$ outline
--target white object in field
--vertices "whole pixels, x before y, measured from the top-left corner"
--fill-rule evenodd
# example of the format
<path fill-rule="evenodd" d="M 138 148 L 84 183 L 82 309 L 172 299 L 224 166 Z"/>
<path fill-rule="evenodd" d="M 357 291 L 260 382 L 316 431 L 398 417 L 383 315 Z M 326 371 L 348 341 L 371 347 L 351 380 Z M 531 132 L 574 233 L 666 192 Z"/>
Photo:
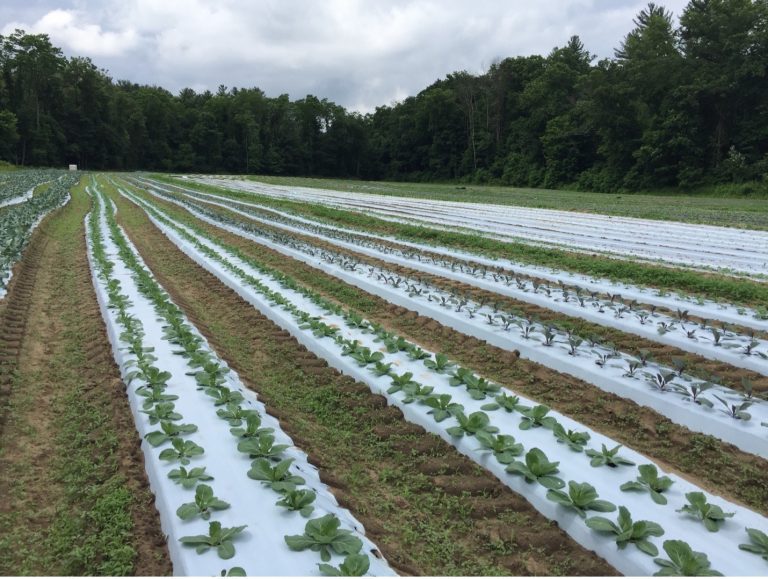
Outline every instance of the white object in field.
<path fill-rule="evenodd" d="M 78 165 L 76 164 L 69 164 L 69 171 L 77 171 L 78 169 Z"/>

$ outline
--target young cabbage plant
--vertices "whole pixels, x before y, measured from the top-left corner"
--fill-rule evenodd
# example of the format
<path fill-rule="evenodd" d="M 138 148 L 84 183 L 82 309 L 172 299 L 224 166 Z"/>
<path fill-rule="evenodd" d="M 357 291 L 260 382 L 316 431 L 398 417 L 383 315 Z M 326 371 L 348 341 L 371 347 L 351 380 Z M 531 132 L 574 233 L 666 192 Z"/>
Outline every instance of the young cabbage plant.
<path fill-rule="evenodd" d="M 759 555 L 766 561 L 768 562 L 768 534 L 757 529 L 751 528 L 745 528 L 751 543 L 744 543 L 739 545 L 739 549 Z"/>
<path fill-rule="evenodd" d="M 681 393 L 693 403 L 710 408 L 713 408 L 713 403 L 708 399 L 701 396 L 702 393 L 712 388 L 714 385 L 708 382 L 703 382 L 696 384 L 690 384 L 682 389 Z"/>
<path fill-rule="evenodd" d="M 231 427 L 239 427 L 242 425 L 243 421 L 252 416 L 258 416 L 258 411 L 251 409 L 246 409 L 238 404 L 229 404 L 224 408 L 217 409 L 217 416 L 222 419 L 227 421 Z"/>
<path fill-rule="evenodd" d="M 617 454 L 622 447 L 622 445 L 618 445 L 612 449 L 609 450 L 603 443 L 602 445 L 601 452 L 593 449 L 587 449 L 586 453 L 591 459 L 591 466 L 595 467 L 604 466 L 615 468 L 622 465 L 635 466 L 633 465 L 637 464 Z"/>
<path fill-rule="evenodd" d="M 261 481 L 263 485 L 270 487 L 273 490 L 280 493 L 296 489 L 296 485 L 304 484 L 305 480 L 301 477 L 296 475 L 292 475 L 289 470 L 294 459 L 286 459 L 274 465 L 267 459 L 262 458 L 254 461 L 251 468 L 247 473 L 248 477 L 254 480 Z"/>
<path fill-rule="evenodd" d="M 739 404 L 733 404 L 716 395 L 713 396 L 726 408 L 720 410 L 730 417 L 736 420 L 740 420 L 747 421 L 751 420 L 751 414 L 745 411 L 753 404 L 750 402 L 743 402 Z"/>
<path fill-rule="evenodd" d="M 504 392 L 503 392 L 494 398 L 495 402 L 483 405 L 481 409 L 485 411 L 493 411 L 503 409 L 509 413 L 526 410 L 530 408 L 520 404 L 520 400 L 518 396 L 510 395 Z"/>
<path fill-rule="evenodd" d="M 600 500 L 597 492 L 593 486 L 587 483 L 578 483 L 569 480 L 567 493 L 561 490 L 553 489 L 548 490 L 546 496 L 550 500 L 568 508 L 575 510 L 581 518 L 586 518 L 586 511 L 591 510 L 602 512 L 611 512 L 616 510 L 616 506 L 608 501 Z"/>
<path fill-rule="evenodd" d="M 363 347 L 351 353 L 350 356 L 352 358 L 362 367 L 379 362 L 383 359 L 384 355 L 382 352 L 374 351 L 373 352 L 368 348 Z"/>
<path fill-rule="evenodd" d="M 219 522 L 214 521 L 209 523 L 209 531 L 208 535 L 202 535 L 184 536 L 179 539 L 181 543 L 187 546 L 195 547 L 198 554 L 204 553 L 212 548 L 216 548 L 218 556 L 222 559 L 231 559 L 236 553 L 233 541 L 236 537 L 244 531 L 247 525 L 228 528 L 223 528 Z"/>
<path fill-rule="evenodd" d="M 415 401 L 422 401 L 431 396 L 434 389 L 432 386 L 425 386 L 414 382 L 414 383 L 404 386 L 403 391 L 405 398 L 401 401 L 405 404 L 409 404 Z"/>
<path fill-rule="evenodd" d="M 425 359 L 423 363 L 428 368 L 436 372 L 441 373 L 445 373 L 455 367 L 455 363 L 451 362 L 447 356 L 443 354 L 439 353 L 435 355 L 435 360 L 429 359 Z"/>
<path fill-rule="evenodd" d="M 500 434 L 496 435 L 482 431 L 476 434 L 476 438 L 481 445 L 480 450 L 491 452 L 499 463 L 507 465 L 514 462 L 514 458 L 522 454 L 524 450 L 523 445 L 516 442 L 514 436 Z"/>
<path fill-rule="evenodd" d="M 546 488 L 551 489 L 559 489 L 565 486 L 565 481 L 553 475 L 559 472 L 558 470 L 559 462 L 550 462 L 544 452 L 537 448 L 532 448 L 525 456 L 525 462 L 515 461 L 507 466 L 506 471 L 510 473 L 524 476 L 528 483 L 532 483 L 537 482 Z"/>
<path fill-rule="evenodd" d="M 322 517 L 310 520 L 306 523 L 304 535 L 285 536 L 285 540 L 289 548 L 294 551 L 302 551 L 308 549 L 319 553 L 323 562 L 331 561 L 332 552 L 338 555 L 354 555 L 359 553 L 363 546 L 361 539 L 353 535 L 351 531 L 338 528 L 342 524 L 335 515 L 329 514 Z"/>
<path fill-rule="evenodd" d="M 423 400 L 423 403 L 432 409 L 427 413 L 432 415 L 436 422 L 441 422 L 446 419 L 459 413 L 463 413 L 464 409 L 463 405 L 451 402 L 452 396 L 448 394 L 442 394 L 435 396 L 431 396 Z"/>
<path fill-rule="evenodd" d="M 386 391 L 390 394 L 393 394 L 402 390 L 407 386 L 414 385 L 418 385 L 418 383 L 413 380 L 413 375 L 411 372 L 407 372 L 401 375 L 395 375 L 391 377 L 391 387 Z"/>
<path fill-rule="evenodd" d="M 261 458 L 277 461 L 281 459 L 284 452 L 290 446 L 286 444 L 274 444 L 275 440 L 274 435 L 266 433 L 257 438 L 244 438 L 239 442 L 237 447 L 240 452 L 248 454 L 252 459 Z"/>
<path fill-rule="evenodd" d="M 160 423 L 160 430 L 151 432 L 145 435 L 147 442 L 155 448 L 177 437 L 187 434 L 197 432 L 198 428 L 195 424 L 179 424 L 170 421 L 162 420 Z"/>
<path fill-rule="evenodd" d="M 182 466 L 169 472 L 168 477 L 176 483 L 181 485 L 183 488 L 188 489 L 194 488 L 199 482 L 213 480 L 213 477 L 205 473 L 206 467 L 195 467 L 189 470 Z"/>
<path fill-rule="evenodd" d="M 305 518 L 309 517 L 314 510 L 313 504 L 316 498 L 316 493 L 310 490 L 304 489 L 295 489 L 284 492 L 281 499 L 275 505 L 283 507 L 291 511 L 297 511 Z"/>
<path fill-rule="evenodd" d="M 161 421 L 174 421 L 183 419 L 182 415 L 175 411 L 175 405 L 171 402 L 159 402 L 152 408 L 148 410 L 142 410 L 140 411 L 148 416 L 150 425 L 154 425 Z"/>
<path fill-rule="evenodd" d="M 532 428 L 541 427 L 548 429 L 553 429 L 557 422 L 555 418 L 547 415 L 551 409 L 544 405 L 538 405 L 531 408 L 525 408 L 519 410 L 522 416 L 522 419 L 519 426 L 521 430 L 528 430 Z"/>
<path fill-rule="evenodd" d="M 655 503 L 662 505 L 666 505 L 668 501 L 666 497 L 662 494 L 670 488 L 674 483 L 672 479 L 666 476 L 660 476 L 655 465 L 651 464 L 646 464 L 638 466 L 639 475 L 635 481 L 629 481 L 621 485 L 619 489 L 625 492 L 632 491 L 649 492 L 652 499 Z"/>
<path fill-rule="evenodd" d="M 615 540 L 619 549 L 623 549 L 629 544 L 634 544 L 640 551 L 654 557 L 658 555 L 658 548 L 647 538 L 663 536 L 664 530 L 660 525 L 654 522 L 644 520 L 633 522 L 630 513 L 626 507 L 620 505 L 617 523 L 603 517 L 597 516 L 588 518 L 585 522 L 588 527 L 598 532 L 609 533 L 615 536 Z"/>
<path fill-rule="evenodd" d="M 192 458 L 200 456 L 204 453 L 204 449 L 193 442 L 188 440 L 186 441 L 179 438 L 173 438 L 171 441 L 172 447 L 164 450 L 160 453 L 159 458 L 170 462 L 177 462 L 185 466 L 189 464 Z"/>
<path fill-rule="evenodd" d="M 373 366 L 368 369 L 375 375 L 379 377 L 387 375 L 391 375 L 392 369 L 392 364 L 390 363 L 375 362 Z"/>
<path fill-rule="evenodd" d="M 685 513 L 703 522 L 708 531 L 713 532 L 717 532 L 724 523 L 727 518 L 733 517 L 735 513 L 725 513 L 721 507 L 708 503 L 705 494 L 701 492 L 691 492 L 686 494 L 686 498 L 690 503 L 677 510 L 677 512 Z"/>
<path fill-rule="evenodd" d="M 230 504 L 216 497 L 212 488 L 205 484 L 199 484 L 195 490 L 195 498 L 194 502 L 182 504 L 176 511 L 177 516 L 183 520 L 189 520 L 198 516 L 205 520 L 210 518 L 212 511 L 228 509 Z"/>
<path fill-rule="evenodd" d="M 569 429 L 567 432 L 561 424 L 557 423 L 552 428 L 554 435 L 559 443 L 565 444 L 572 450 L 576 452 L 582 452 L 590 439 L 590 434 L 587 432 L 575 432 Z"/>
<path fill-rule="evenodd" d="M 248 575 L 245 569 L 236 565 L 228 570 L 224 569 L 221 570 L 220 575 L 222 577 L 247 577 Z"/>
<path fill-rule="evenodd" d="M 243 395 L 239 392 L 225 387 L 219 387 L 215 388 L 206 388 L 204 392 L 214 400 L 214 406 L 221 406 L 235 404 L 240 404 L 244 399 Z"/>
<path fill-rule="evenodd" d="M 326 563 L 322 563 L 318 564 L 319 570 L 323 576 L 348 577 L 362 577 L 367 573 L 370 567 L 370 561 L 368 555 L 362 554 L 353 554 L 347 556 L 338 568 L 332 566 Z"/>
<path fill-rule="evenodd" d="M 245 428 L 239 427 L 235 427 L 230 429 L 231 434 L 236 437 L 243 439 L 248 439 L 252 438 L 257 439 L 266 434 L 270 434 L 274 432 L 274 428 L 262 428 L 262 421 L 260 416 L 257 411 L 253 410 L 251 413 L 244 417 L 246 422 Z M 232 407 L 229 404 L 227 408 Z"/>
<path fill-rule="evenodd" d="M 149 387 L 143 386 L 137 389 L 137 395 L 143 397 L 144 401 L 142 407 L 143 410 L 150 410 L 155 404 L 173 401 L 178 399 L 177 395 L 164 394 L 165 386 L 155 385 L 157 386 Z"/>
<path fill-rule="evenodd" d="M 490 420 L 487 414 L 478 411 L 467 416 L 462 412 L 456 412 L 455 417 L 459 425 L 446 429 L 447 433 L 455 437 L 463 437 L 465 434 L 471 436 L 481 432 L 493 433 L 498 432 L 498 428 L 490 425 Z"/>
<path fill-rule="evenodd" d="M 669 559 L 655 558 L 654 562 L 661 567 L 653 576 L 687 577 L 712 576 L 722 576 L 721 572 L 711 569 L 710 563 L 705 553 L 693 551 L 690 546 L 686 542 L 678 540 L 668 540 L 663 542 L 663 547 Z"/>

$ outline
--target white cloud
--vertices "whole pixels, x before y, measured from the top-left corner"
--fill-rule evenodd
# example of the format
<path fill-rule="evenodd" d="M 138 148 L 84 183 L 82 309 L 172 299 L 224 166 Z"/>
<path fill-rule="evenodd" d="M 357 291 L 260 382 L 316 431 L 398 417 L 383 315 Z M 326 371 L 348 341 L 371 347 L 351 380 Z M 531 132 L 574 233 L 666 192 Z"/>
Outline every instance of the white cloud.
<path fill-rule="evenodd" d="M 213 90 L 219 85 L 262 88 L 269 96 L 288 92 L 295 99 L 310 93 L 365 111 L 416 92 L 456 69 L 479 73 L 495 60 L 509 56 L 548 53 L 554 46 L 562 46 L 572 34 L 579 34 L 589 50 L 601 57 L 611 56 L 647 0 L 541 0 L 537 2 L 500 0 L 392 0 L 385 2 L 372 0 L 78 0 L 74 9 L 49 6 L 36 21 L 28 24 L 14 23 L 4 28 L 6 32 L 18 26 L 32 32 L 45 32 L 69 54 L 88 55 L 116 77 L 164 86 L 175 91 L 187 86 L 204 86 Z M 688 1 L 670 0 L 663 4 L 679 13 Z"/>

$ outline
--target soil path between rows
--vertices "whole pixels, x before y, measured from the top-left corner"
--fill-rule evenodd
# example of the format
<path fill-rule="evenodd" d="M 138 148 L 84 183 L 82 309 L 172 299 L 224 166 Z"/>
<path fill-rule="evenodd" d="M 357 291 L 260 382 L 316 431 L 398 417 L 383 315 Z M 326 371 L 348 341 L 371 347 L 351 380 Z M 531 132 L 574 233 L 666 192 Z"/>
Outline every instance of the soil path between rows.
<path fill-rule="evenodd" d="M 171 568 L 165 541 L 146 478 L 139 439 L 100 314 L 87 261 L 83 219 L 90 206 L 90 199 L 79 189 L 68 205 L 46 218 L 36 230 L 13 279 L 0 318 L 0 496 L 4 497 L 0 510 L 0 575 L 102 575 L 106 574 L 171 575 Z"/>

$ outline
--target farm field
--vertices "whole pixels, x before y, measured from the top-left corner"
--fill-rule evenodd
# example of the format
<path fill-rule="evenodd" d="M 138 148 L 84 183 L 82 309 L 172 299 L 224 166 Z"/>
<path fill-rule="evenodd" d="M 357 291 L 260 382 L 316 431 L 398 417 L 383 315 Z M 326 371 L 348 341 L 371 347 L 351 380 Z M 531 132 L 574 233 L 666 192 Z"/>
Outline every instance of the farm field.
<path fill-rule="evenodd" d="M 3 574 L 242 575 L 765 575 L 768 570 L 768 243 L 757 208 L 708 200 L 676 223 L 653 221 L 652 201 L 639 199 L 621 215 L 586 195 L 568 202 L 486 190 L 475 200 L 499 204 L 466 203 L 473 190 L 424 189 L 431 199 L 419 199 L 398 187 L 330 183 L 336 190 L 217 177 L 13 171 L 0 176 L 0 293 L 0 489 L 13 500 L 1 511 L 0 570 Z"/>

